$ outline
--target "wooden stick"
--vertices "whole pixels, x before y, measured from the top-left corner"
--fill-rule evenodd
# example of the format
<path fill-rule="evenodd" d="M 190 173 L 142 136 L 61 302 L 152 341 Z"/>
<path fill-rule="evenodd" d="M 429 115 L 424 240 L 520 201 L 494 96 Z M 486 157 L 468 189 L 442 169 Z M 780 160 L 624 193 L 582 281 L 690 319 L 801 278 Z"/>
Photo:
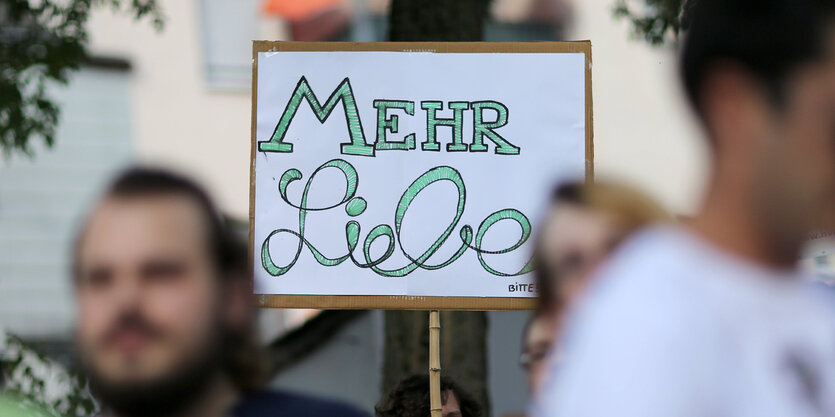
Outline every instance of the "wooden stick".
<path fill-rule="evenodd" d="M 442 405 L 440 387 L 440 373 L 441 369 L 440 360 L 440 319 L 438 310 L 430 310 L 429 327 L 430 338 L 429 341 L 429 364 L 430 386 L 430 407 L 431 417 L 442 417 Z"/>

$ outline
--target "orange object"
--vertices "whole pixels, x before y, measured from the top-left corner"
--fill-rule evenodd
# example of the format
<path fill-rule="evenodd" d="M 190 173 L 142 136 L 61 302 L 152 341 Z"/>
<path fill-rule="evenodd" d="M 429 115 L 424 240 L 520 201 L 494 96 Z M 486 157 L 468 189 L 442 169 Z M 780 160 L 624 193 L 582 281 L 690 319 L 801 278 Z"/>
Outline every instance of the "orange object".
<path fill-rule="evenodd" d="M 265 14 L 278 15 L 288 20 L 292 21 L 305 19 L 320 13 L 326 10 L 343 4 L 344 0 L 263 0 L 262 9 Z"/>

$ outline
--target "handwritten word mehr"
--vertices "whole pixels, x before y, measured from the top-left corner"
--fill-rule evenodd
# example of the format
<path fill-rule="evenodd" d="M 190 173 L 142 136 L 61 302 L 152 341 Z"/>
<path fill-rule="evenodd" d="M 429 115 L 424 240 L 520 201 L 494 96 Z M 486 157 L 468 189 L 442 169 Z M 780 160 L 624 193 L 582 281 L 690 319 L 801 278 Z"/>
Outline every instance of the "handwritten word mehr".
<path fill-rule="evenodd" d="M 413 150 L 417 148 L 415 133 L 409 133 L 401 141 L 389 140 L 387 133 L 398 133 L 399 116 L 390 112 L 401 111 L 408 116 L 415 116 L 415 101 L 380 99 L 372 101 L 377 113 L 377 126 L 375 139 L 368 144 L 349 78 L 345 78 L 330 95 L 323 105 L 314 93 L 306 78 L 302 76 L 295 88 L 269 140 L 258 142 L 258 151 L 288 153 L 293 151 L 293 144 L 284 141 L 288 129 L 302 101 L 306 100 L 318 120 L 323 124 L 341 100 L 349 136 L 348 141 L 341 143 L 341 153 L 345 155 L 374 156 L 376 151 L 395 150 Z M 521 150 L 495 131 L 508 123 L 508 108 L 500 102 L 491 100 L 473 101 L 448 101 L 446 106 L 454 112 L 451 118 L 438 117 L 437 112 L 444 110 L 444 101 L 420 101 L 420 108 L 426 112 L 426 131 L 420 146 L 421 151 L 440 151 L 442 147 L 436 136 L 437 127 L 452 127 L 452 141 L 445 146 L 446 152 L 488 152 L 486 139 L 493 143 L 495 155 L 518 155 Z M 470 143 L 464 143 L 463 115 L 465 111 L 473 111 Z M 485 109 L 495 113 L 495 120 L 485 121 Z"/>

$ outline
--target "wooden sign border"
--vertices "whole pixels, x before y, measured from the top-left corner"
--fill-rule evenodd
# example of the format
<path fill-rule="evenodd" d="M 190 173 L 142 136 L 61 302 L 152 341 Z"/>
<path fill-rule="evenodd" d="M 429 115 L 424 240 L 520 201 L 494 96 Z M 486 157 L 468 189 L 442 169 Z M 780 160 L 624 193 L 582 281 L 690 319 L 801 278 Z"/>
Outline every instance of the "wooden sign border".
<path fill-rule="evenodd" d="M 376 51 L 458 53 L 581 53 L 585 54 L 586 146 L 586 182 L 593 181 L 594 169 L 591 41 L 565 42 L 375 42 L 369 43 L 347 42 L 303 42 L 253 41 L 251 148 L 250 171 L 250 193 L 248 251 L 249 265 L 253 266 L 254 246 L 255 171 L 257 100 L 257 53 L 262 52 L 293 51 Z M 516 310 L 533 309 L 536 304 L 536 298 L 490 297 L 356 296 L 255 294 L 258 307 L 279 308 L 357 309 L 447 310 Z"/>

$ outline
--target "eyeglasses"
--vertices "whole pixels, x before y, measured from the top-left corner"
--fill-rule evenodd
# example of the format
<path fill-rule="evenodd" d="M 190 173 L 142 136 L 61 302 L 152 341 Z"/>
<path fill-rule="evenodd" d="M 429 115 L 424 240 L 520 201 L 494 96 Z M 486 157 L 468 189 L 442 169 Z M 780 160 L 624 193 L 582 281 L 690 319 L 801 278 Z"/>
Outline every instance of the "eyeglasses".
<path fill-rule="evenodd" d="M 540 348 L 530 351 L 526 351 L 521 354 L 519 360 L 520 366 L 528 372 L 530 372 L 532 368 L 547 358 L 549 351 L 549 347 L 544 346 Z"/>
<path fill-rule="evenodd" d="M 611 237 L 604 245 L 596 250 L 577 250 L 569 252 L 555 262 L 550 268 L 555 274 L 565 278 L 570 277 L 576 277 L 583 274 L 584 271 L 597 264 L 600 260 L 605 258 L 619 246 L 625 236 L 619 235 Z"/>

